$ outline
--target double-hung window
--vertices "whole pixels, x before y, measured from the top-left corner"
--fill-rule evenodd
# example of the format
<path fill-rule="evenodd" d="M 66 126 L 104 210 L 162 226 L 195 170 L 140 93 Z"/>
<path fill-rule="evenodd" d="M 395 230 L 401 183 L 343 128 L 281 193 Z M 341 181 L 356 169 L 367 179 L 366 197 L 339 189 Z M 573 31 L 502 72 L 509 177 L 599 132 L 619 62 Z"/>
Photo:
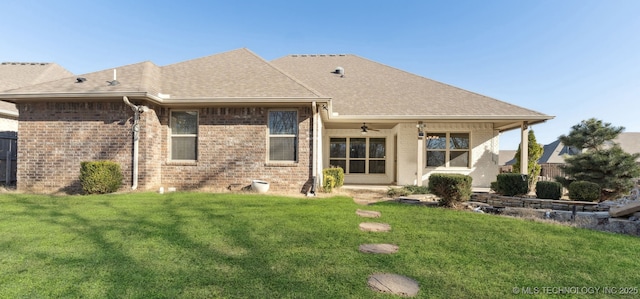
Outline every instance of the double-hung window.
<path fill-rule="evenodd" d="M 171 160 L 197 160 L 197 148 L 198 126 L 198 111 L 171 111 Z"/>
<path fill-rule="evenodd" d="M 268 139 L 269 141 L 269 161 L 278 161 L 293 162 L 297 161 L 298 127 L 298 116 L 296 110 L 271 110 L 268 117 L 269 133 Z"/>
<path fill-rule="evenodd" d="M 428 133 L 426 140 L 426 156 L 426 167 L 469 167 L 470 153 L 470 138 L 469 133 Z"/>
<path fill-rule="evenodd" d="M 386 170 L 386 138 L 330 138 L 329 152 L 330 158 L 330 165 L 336 167 L 341 167 L 348 174 L 376 174 L 380 173 L 384 174 Z"/>

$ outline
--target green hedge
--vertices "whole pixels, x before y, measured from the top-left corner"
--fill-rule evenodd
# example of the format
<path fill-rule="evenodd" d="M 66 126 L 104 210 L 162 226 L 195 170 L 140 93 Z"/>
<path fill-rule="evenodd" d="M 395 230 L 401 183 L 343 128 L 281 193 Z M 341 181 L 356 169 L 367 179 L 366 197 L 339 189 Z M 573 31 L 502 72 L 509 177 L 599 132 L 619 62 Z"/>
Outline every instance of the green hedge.
<path fill-rule="evenodd" d="M 332 167 L 323 169 L 323 187 L 325 192 L 331 192 L 335 188 L 340 188 L 344 183 L 344 170 L 340 167 Z"/>
<path fill-rule="evenodd" d="M 584 181 L 575 181 L 570 184 L 568 188 L 569 192 L 569 197 L 571 200 L 584 201 L 594 201 L 599 199 L 601 194 L 601 187 L 597 184 L 592 182 Z"/>
<path fill-rule="evenodd" d="M 471 188 L 472 184 L 472 179 L 469 175 L 455 174 L 431 174 L 428 185 L 430 192 L 440 197 L 440 204 L 448 207 L 453 206 L 457 203 L 469 200 L 471 196 L 472 192 Z"/>
<path fill-rule="evenodd" d="M 86 161 L 81 163 L 80 177 L 79 178 L 83 191 L 87 194 L 103 194 L 115 192 L 122 186 L 123 177 L 120 166 L 119 164 L 111 161 Z"/>
<path fill-rule="evenodd" d="M 497 182 L 495 185 L 495 192 L 502 195 L 509 196 L 523 195 L 527 194 L 529 189 L 527 175 L 520 174 L 514 173 L 502 173 L 497 176 Z"/>
<path fill-rule="evenodd" d="M 536 183 L 536 194 L 537 198 L 546 199 L 552 199 L 557 200 L 561 198 L 562 194 L 562 186 L 559 182 L 545 181 L 540 181 Z"/>

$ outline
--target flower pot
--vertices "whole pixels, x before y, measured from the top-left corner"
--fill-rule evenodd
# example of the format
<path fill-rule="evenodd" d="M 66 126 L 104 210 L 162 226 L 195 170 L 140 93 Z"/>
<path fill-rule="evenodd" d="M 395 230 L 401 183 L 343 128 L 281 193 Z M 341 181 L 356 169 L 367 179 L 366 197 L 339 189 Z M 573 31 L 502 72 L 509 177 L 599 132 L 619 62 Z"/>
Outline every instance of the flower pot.
<path fill-rule="evenodd" d="M 259 180 L 252 180 L 251 187 L 252 190 L 259 193 L 266 193 L 269 189 L 269 183 L 265 181 Z"/>

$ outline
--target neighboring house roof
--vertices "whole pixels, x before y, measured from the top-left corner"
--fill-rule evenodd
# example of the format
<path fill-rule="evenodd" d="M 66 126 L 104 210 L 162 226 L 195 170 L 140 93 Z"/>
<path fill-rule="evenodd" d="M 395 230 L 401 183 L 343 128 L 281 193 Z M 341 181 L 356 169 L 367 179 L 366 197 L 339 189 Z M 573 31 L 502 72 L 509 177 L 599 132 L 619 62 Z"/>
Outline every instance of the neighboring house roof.
<path fill-rule="evenodd" d="M 15 98 L 28 98 L 30 94 L 35 99 L 41 98 L 43 93 L 51 97 L 67 98 L 72 97 L 137 95 L 155 98 L 159 102 L 175 104 L 199 103 L 204 104 L 214 102 L 217 98 L 229 102 L 241 102 L 256 99 L 263 102 L 272 102 L 272 97 L 280 100 L 292 98 L 297 99 L 321 99 L 319 94 L 279 70 L 247 49 L 236 50 L 160 67 L 151 62 L 143 62 L 110 69 L 30 86 L 11 91 Z M 118 81 L 116 85 L 111 84 L 114 78 Z"/>
<path fill-rule="evenodd" d="M 553 118 L 553 117 L 436 81 L 413 74 L 354 55 L 342 54 L 338 55 L 292 55 L 276 59 L 272 63 L 294 77 L 304 82 L 319 92 L 332 98 L 332 112 L 337 112 L 340 117 L 348 118 L 395 119 L 401 118 L 430 119 L 440 120 L 444 119 L 459 120 L 495 120 L 497 130 L 507 130 L 520 126 L 506 120 L 529 120 L 532 124 Z M 335 69 L 341 68 L 342 74 Z M 497 120 L 505 120 L 502 124 Z"/>
<path fill-rule="evenodd" d="M 624 132 L 619 134 L 617 138 L 612 141 L 618 143 L 623 150 L 628 153 L 640 153 L 640 132 Z"/>
<path fill-rule="evenodd" d="M 517 154 L 517 150 L 500 150 L 499 153 L 499 165 L 511 165 L 514 163 L 509 163 L 514 159 L 516 152 Z"/>
<path fill-rule="evenodd" d="M 557 164 L 561 164 L 565 163 L 565 157 L 575 155 L 581 152 L 576 148 L 564 145 L 559 139 L 549 144 L 543 146 L 544 151 L 542 156 L 538 161 L 539 164 L 552 163 Z M 623 132 L 618 135 L 618 137 L 613 140 L 613 142 L 619 144 L 624 151 L 628 153 L 640 153 L 640 132 Z M 516 162 L 514 158 L 516 151 L 501 150 L 499 155 L 500 159 L 500 165 L 512 165 Z M 510 154 L 512 155 L 508 158 L 506 157 Z M 504 155 L 506 160 L 502 160 Z M 640 157 L 637 161 L 640 162 Z"/>
<path fill-rule="evenodd" d="M 66 77 L 74 75 L 62 67 L 54 63 L 17 62 L 2 62 L 0 65 L 0 91 L 8 91 L 22 87 Z M 0 117 L 18 118 L 18 111 L 13 103 L 0 101 Z"/>

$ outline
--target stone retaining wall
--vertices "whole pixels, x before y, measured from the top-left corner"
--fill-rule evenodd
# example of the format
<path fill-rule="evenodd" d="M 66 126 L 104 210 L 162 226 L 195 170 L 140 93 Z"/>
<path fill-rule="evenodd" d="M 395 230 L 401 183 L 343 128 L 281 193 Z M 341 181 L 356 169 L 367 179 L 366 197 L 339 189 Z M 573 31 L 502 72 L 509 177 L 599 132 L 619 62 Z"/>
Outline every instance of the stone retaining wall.
<path fill-rule="evenodd" d="M 531 198 L 515 197 L 504 196 L 488 193 L 473 193 L 471 200 L 473 201 L 485 203 L 497 207 L 517 207 L 539 209 L 546 209 L 572 211 L 574 206 L 576 207 L 576 211 L 584 211 L 588 212 L 599 211 L 608 211 L 608 207 L 599 206 L 596 202 L 592 202 L 572 201 Z"/>

